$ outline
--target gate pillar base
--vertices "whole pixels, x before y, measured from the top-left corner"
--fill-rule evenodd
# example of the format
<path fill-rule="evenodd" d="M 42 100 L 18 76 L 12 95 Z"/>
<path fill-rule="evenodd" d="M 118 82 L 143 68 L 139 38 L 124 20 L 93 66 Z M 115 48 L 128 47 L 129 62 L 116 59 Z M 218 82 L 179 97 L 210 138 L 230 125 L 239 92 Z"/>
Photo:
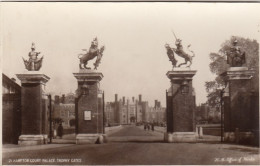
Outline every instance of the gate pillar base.
<path fill-rule="evenodd" d="M 28 71 L 23 74 L 18 74 L 16 75 L 19 80 L 21 80 L 21 127 L 21 134 L 19 138 L 18 145 L 39 145 L 47 143 L 48 136 L 47 135 L 47 125 L 48 121 L 47 114 L 48 109 L 47 106 L 47 102 L 45 90 L 45 86 L 50 78 L 44 74 L 38 71 Z"/>
<path fill-rule="evenodd" d="M 224 135 L 224 140 L 225 142 L 236 143 L 246 143 L 244 144 L 248 143 L 247 144 L 253 143 L 255 137 L 253 133 L 251 132 L 225 132 Z"/>
<path fill-rule="evenodd" d="M 78 73 L 74 73 L 74 75 L 77 80 L 78 84 L 76 105 L 74 106 L 77 108 L 75 113 L 76 117 L 76 130 L 77 128 L 76 144 L 83 144 L 104 143 L 104 134 L 105 130 L 104 125 L 104 94 L 100 88 L 100 82 L 103 78 L 103 74 L 94 70 L 82 69 Z"/>
<path fill-rule="evenodd" d="M 47 144 L 47 140 L 45 135 L 21 135 L 19 138 L 18 144 L 20 145 L 24 145 L 28 146 L 33 145 L 38 145 Z"/>
<path fill-rule="evenodd" d="M 101 133 L 96 133 L 98 134 L 77 134 L 76 139 L 76 144 L 94 144 L 96 143 L 101 144 L 106 142 L 106 135 Z"/>
<path fill-rule="evenodd" d="M 224 135 L 224 141 L 227 142 L 235 142 L 235 132 L 225 132 Z"/>
<path fill-rule="evenodd" d="M 165 133 L 164 136 L 164 141 L 170 143 L 185 143 L 196 142 L 196 136 L 195 132 L 175 132 L 173 133 Z"/>
<path fill-rule="evenodd" d="M 192 85 L 192 80 L 197 71 L 188 69 L 177 68 L 172 71 L 168 71 L 166 75 L 170 79 L 171 83 L 171 87 L 169 89 L 167 93 L 167 132 L 165 135 L 165 141 L 168 142 L 196 142 L 195 123 L 194 119 L 195 111 L 195 96 L 194 89 Z"/>

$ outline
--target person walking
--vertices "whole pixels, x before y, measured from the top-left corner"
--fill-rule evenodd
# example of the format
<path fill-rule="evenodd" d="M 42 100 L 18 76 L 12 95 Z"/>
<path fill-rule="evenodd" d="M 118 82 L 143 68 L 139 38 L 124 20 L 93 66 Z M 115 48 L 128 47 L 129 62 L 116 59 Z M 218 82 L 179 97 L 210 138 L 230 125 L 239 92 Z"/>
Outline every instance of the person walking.
<path fill-rule="evenodd" d="M 151 126 L 151 130 L 154 131 L 154 123 L 152 123 Z"/>
<path fill-rule="evenodd" d="M 63 127 L 61 123 L 60 123 L 58 127 L 58 133 L 57 133 L 60 138 L 62 138 L 63 132 Z"/>
<path fill-rule="evenodd" d="M 54 129 L 53 134 L 53 139 L 56 139 L 57 135 L 57 131 L 58 130 Z"/>
<path fill-rule="evenodd" d="M 52 134 L 53 139 L 56 139 L 57 135 L 57 130 L 56 123 L 53 123 L 53 125 L 52 130 L 53 128 L 52 132 L 53 130 L 53 136 Z"/>

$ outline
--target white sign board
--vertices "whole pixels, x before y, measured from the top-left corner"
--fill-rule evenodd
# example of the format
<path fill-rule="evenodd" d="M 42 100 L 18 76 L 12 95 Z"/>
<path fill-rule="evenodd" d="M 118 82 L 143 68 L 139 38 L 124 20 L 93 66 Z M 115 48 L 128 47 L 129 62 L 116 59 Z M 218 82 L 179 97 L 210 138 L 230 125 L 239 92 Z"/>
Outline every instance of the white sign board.
<path fill-rule="evenodd" d="M 91 120 L 91 111 L 84 111 L 84 120 Z"/>

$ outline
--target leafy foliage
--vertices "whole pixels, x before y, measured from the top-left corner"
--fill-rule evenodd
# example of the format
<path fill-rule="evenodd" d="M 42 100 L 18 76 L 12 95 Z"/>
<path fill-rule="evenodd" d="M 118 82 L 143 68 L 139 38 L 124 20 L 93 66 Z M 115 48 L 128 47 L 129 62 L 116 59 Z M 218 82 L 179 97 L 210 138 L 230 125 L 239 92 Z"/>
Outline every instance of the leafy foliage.
<path fill-rule="evenodd" d="M 211 72 L 216 74 L 217 75 L 218 75 L 224 72 L 228 67 L 228 63 L 227 65 L 225 55 L 221 55 L 216 53 L 210 53 L 210 60 L 212 61 L 209 66 L 210 68 L 210 70 Z"/>

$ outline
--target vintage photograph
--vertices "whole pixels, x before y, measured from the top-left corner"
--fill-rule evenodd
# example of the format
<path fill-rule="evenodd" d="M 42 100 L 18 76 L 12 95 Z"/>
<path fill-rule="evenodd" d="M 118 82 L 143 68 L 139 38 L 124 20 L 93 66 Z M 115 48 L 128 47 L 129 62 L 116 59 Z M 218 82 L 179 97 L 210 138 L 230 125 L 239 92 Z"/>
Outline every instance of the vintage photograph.
<path fill-rule="evenodd" d="M 0 8 L 0 45 L 2 69 L 2 145 L 2 165 L 260 165 L 259 146 L 259 53 L 260 31 L 260 3 L 196 2 L 2 2 Z"/>

